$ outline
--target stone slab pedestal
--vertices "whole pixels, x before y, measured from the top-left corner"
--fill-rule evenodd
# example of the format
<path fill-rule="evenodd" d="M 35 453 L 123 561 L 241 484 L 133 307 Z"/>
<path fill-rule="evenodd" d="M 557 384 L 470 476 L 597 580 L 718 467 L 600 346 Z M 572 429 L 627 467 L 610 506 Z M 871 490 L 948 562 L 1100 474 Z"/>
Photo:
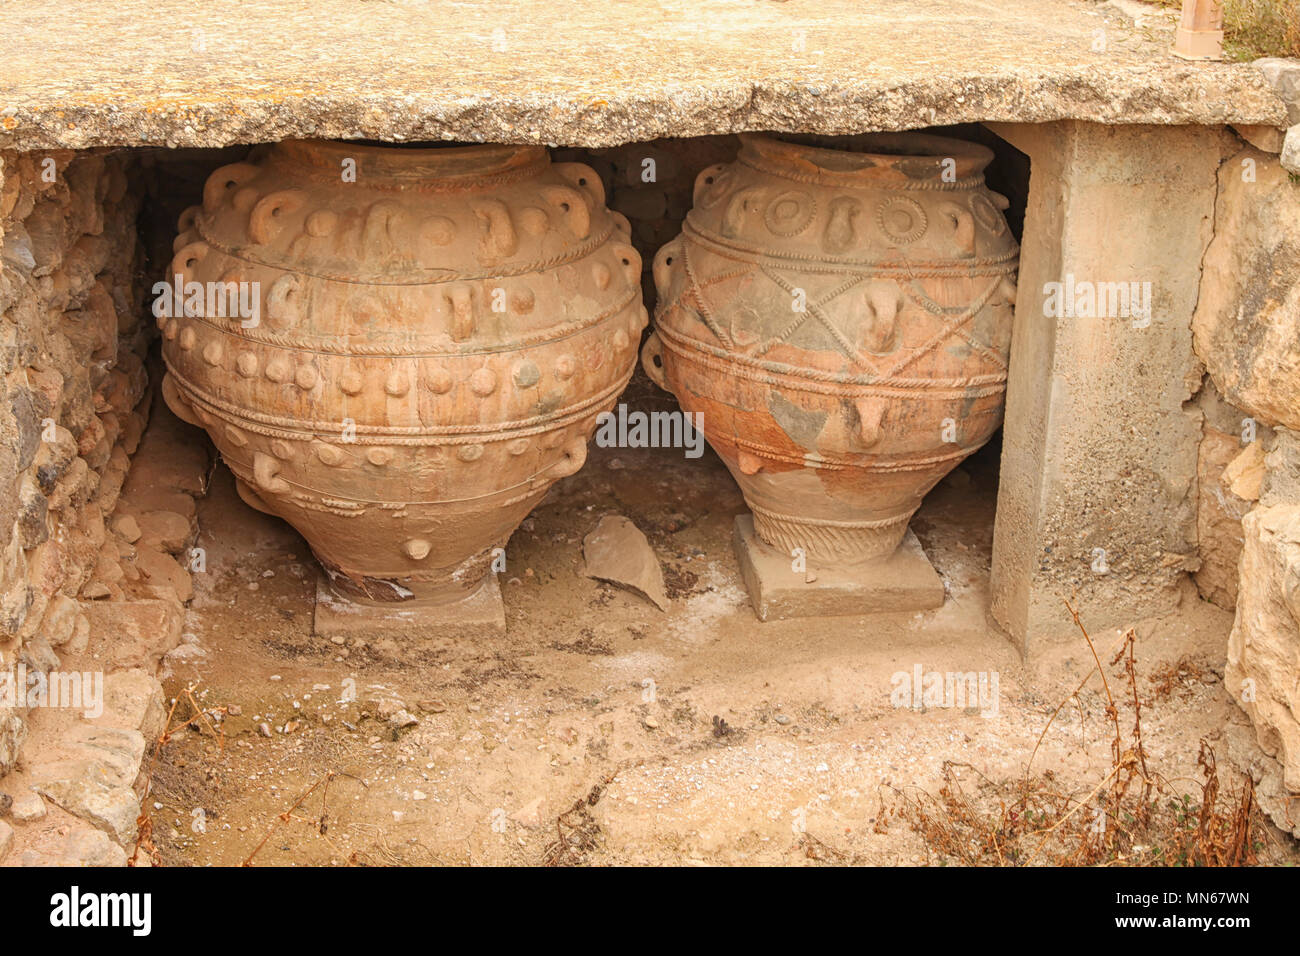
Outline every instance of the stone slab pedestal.
<path fill-rule="evenodd" d="M 505 636 L 504 607 L 496 574 L 488 574 L 482 587 L 470 596 L 450 604 L 415 601 L 396 603 L 363 603 L 342 598 L 330 589 L 323 578 L 318 579 L 314 618 L 314 634 L 322 638 L 356 636 L 370 638 L 388 637 L 414 639 L 435 637 L 443 639 L 476 639 Z"/>
<path fill-rule="evenodd" d="M 748 514 L 736 516 L 732 541 L 756 615 L 762 621 L 807 617 L 844 616 L 896 611 L 911 611 L 937 608 L 943 604 L 945 593 L 942 581 L 930 563 L 913 532 L 909 529 L 898 549 L 889 557 L 857 565 L 819 566 L 803 573 L 792 570 L 792 558 L 764 543 L 755 533 L 752 516 Z"/>

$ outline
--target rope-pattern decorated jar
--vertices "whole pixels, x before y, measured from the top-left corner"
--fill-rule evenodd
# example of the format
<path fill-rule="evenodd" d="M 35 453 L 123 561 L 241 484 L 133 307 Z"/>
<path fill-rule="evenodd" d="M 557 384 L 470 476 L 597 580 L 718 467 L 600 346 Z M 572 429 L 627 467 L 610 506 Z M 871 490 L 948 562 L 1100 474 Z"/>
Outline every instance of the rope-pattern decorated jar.
<path fill-rule="evenodd" d="M 1003 214 L 1008 201 L 985 187 L 982 172 L 994 155 L 979 144 L 918 134 L 875 134 L 842 139 L 745 135 L 736 162 L 703 170 L 682 233 L 658 252 L 653 268 L 659 297 L 655 329 L 641 356 L 648 374 L 675 395 L 685 410 L 702 414 L 702 430 L 742 488 L 761 540 L 788 553 L 799 547 L 810 560 L 856 562 L 892 554 L 925 493 L 959 462 L 987 441 L 1001 423 L 1019 251 Z"/>
<path fill-rule="evenodd" d="M 612 407 L 630 377 L 646 315 L 639 288 L 640 263 L 625 218 L 606 209 L 600 179 L 583 164 L 552 164 L 541 147 L 484 146 L 412 149 L 289 140 L 257 158 L 218 169 L 206 182 L 202 204 L 182 214 L 171 271 L 178 286 L 218 284 L 256 289 L 261 315 L 225 317 L 201 306 L 162 316 L 167 400 L 178 415 L 207 429 L 249 504 L 289 521 L 307 540 L 338 592 L 373 601 L 450 601 L 472 594 L 483 582 L 493 554 L 555 481 L 580 469 L 598 414 Z"/>

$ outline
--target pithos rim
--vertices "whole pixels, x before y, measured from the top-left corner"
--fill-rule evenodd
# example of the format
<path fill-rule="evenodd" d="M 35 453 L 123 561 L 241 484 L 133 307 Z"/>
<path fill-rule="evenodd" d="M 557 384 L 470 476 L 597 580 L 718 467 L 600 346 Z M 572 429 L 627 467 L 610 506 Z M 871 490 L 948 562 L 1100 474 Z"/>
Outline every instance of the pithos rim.
<path fill-rule="evenodd" d="M 269 156 L 272 160 L 306 167 L 338 177 L 345 168 L 345 161 L 352 160 L 355 164 L 356 182 L 377 181 L 428 185 L 432 180 L 447 183 L 471 183 L 485 179 L 523 175 L 544 169 L 549 163 L 549 156 L 544 146 L 503 144 L 428 146 L 376 145 L 364 142 L 303 139 L 282 141 L 274 146 Z"/>
<path fill-rule="evenodd" d="M 837 137 L 812 134 L 745 133 L 740 135 L 742 145 L 738 160 L 754 168 L 803 182 L 851 186 L 901 185 L 922 188 L 950 188 L 982 181 L 982 172 L 994 159 L 993 151 L 981 144 L 949 137 L 918 133 L 871 133 Z"/>

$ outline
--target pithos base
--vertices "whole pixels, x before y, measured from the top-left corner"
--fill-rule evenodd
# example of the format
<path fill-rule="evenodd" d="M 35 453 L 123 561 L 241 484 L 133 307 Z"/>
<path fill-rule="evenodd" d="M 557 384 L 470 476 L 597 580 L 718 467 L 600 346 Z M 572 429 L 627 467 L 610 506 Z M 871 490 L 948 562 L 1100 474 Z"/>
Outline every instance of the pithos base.
<path fill-rule="evenodd" d="M 457 601 L 440 603 L 429 600 L 415 600 L 400 602 L 366 602 L 343 596 L 332 590 L 323 576 L 318 580 L 314 616 L 314 634 L 320 638 L 364 636 L 369 638 L 478 639 L 505 636 L 504 605 L 496 575 L 489 573 L 480 587 L 470 595 Z"/>
<path fill-rule="evenodd" d="M 944 585 L 909 528 L 897 550 L 889 556 L 855 565 L 832 566 L 812 565 L 804 573 L 793 570 L 791 557 L 764 543 L 755 532 L 752 516 L 746 513 L 735 518 L 733 542 L 741 571 L 756 614 L 761 621 L 824 616 L 845 616 L 884 612 L 925 610 L 942 606 L 945 594 Z"/>

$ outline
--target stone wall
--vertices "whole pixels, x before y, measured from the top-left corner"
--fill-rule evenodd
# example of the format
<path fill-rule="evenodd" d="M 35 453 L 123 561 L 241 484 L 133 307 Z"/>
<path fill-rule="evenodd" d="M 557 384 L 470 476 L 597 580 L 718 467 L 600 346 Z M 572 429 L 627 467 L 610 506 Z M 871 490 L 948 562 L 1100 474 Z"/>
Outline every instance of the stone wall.
<path fill-rule="evenodd" d="M 118 545 L 106 528 L 146 422 L 142 401 L 148 384 L 143 359 L 148 340 L 139 277 L 143 267 L 136 225 L 140 204 L 130 153 L 98 150 L 23 154 L 0 152 L 0 326 L 4 400 L 0 405 L 0 673 L 13 673 L 19 662 L 45 671 L 57 666 L 60 646 L 85 647 L 90 625 L 76 598 L 96 596 L 85 589 L 98 580 L 97 596 L 113 595 L 112 571 Z M 0 777 L 12 770 L 26 733 L 23 709 L 0 707 Z"/>
<path fill-rule="evenodd" d="M 1205 256 L 1199 301 L 1193 325 L 1195 347 L 1226 409 L 1216 422 L 1207 414 L 1207 441 L 1202 447 L 1201 541 L 1202 567 L 1197 579 L 1204 597 L 1236 610 L 1225 674 L 1225 685 L 1252 719 L 1261 748 L 1280 762 L 1285 790 L 1300 795 L 1300 541 L 1300 187 L 1275 155 L 1249 146 L 1225 162 L 1220 170 L 1214 238 Z M 1224 572 L 1239 554 L 1235 592 L 1226 585 Z M 1273 813 L 1281 826 L 1288 813 L 1281 807 Z"/>

